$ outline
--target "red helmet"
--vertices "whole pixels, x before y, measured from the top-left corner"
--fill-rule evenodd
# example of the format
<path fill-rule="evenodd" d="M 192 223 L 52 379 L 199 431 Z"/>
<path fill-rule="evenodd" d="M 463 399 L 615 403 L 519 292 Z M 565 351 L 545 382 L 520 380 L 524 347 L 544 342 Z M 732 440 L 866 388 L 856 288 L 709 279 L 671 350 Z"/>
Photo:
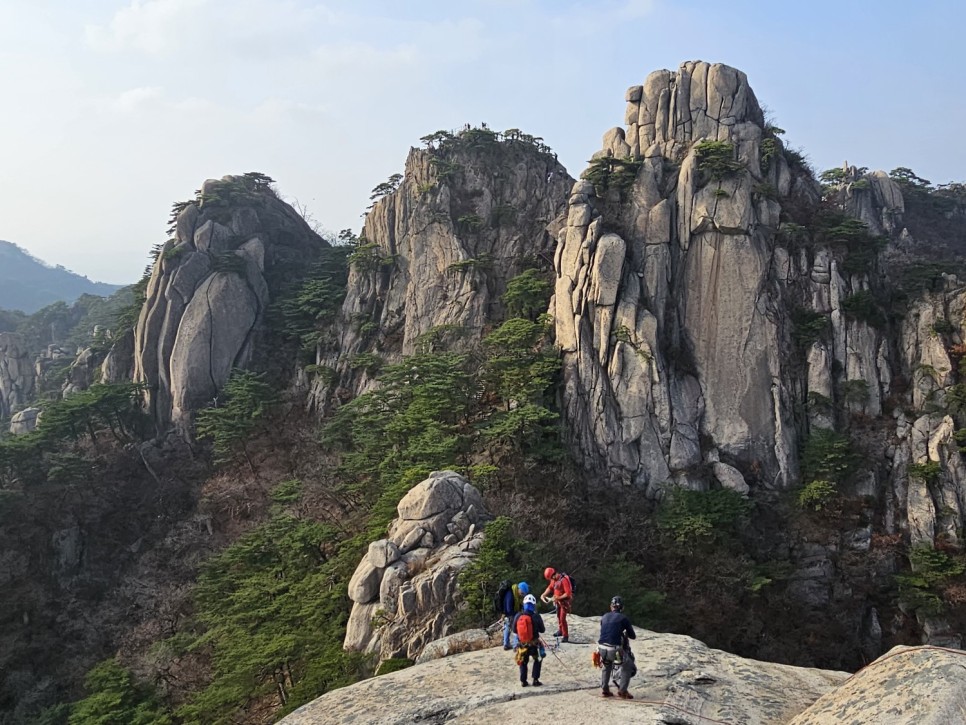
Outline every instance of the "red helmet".
<path fill-rule="evenodd" d="M 555 570 L 551 567 L 547 567 L 544 571 L 544 578 L 547 580 L 551 580 L 555 574 Z"/>

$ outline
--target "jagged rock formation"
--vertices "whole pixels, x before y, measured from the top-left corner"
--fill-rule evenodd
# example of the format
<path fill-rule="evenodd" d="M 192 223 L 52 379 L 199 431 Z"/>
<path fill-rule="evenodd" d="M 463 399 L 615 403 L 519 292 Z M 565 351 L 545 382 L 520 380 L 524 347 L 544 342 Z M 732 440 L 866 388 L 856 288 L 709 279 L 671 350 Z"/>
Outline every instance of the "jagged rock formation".
<path fill-rule="evenodd" d="M 35 376 L 32 355 L 19 336 L 13 333 L 0 333 L 0 419 L 8 419 L 15 412 L 21 409 L 32 400 L 35 384 Z"/>
<path fill-rule="evenodd" d="M 337 345 L 319 350 L 319 363 L 345 373 L 351 370 L 354 357 L 363 352 L 373 352 L 389 363 L 414 352 L 421 336 L 437 327 L 450 329 L 449 346 L 478 341 L 487 323 L 499 317 L 507 281 L 529 267 L 549 268 L 553 252 L 553 224 L 563 211 L 572 179 L 554 156 L 518 133 L 505 132 L 503 142 L 488 130 L 473 129 L 439 142 L 439 148 L 411 149 L 399 187 L 376 202 L 367 216 L 358 251 L 354 256 L 340 322 Z M 317 384 L 316 402 L 323 403 L 326 382 Z M 356 372 L 360 379 L 352 388 L 365 383 L 362 371 Z"/>
<path fill-rule="evenodd" d="M 628 703 L 599 697 L 599 671 L 590 667 L 591 652 L 599 632 L 599 618 L 571 617 L 571 643 L 547 655 L 541 677 L 544 687 L 521 689 L 512 653 L 495 647 L 432 660 L 407 669 L 361 682 L 321 697 L 279 721 L 285 725 L 318 725 L 322 723 L 379 723 L 444 722 L 467 723 L 533 723 L 535 712 L 571 713 L 578 722 L 635 722 L 674 723 L 739 722 L 748 725 L 773 725 L 786 722 L 848 679 L 848 673 L 802 668 L 743 659 L 708 647 L 690 637 L 637 630 L 639 636 L 634 645 L 639 671 L 630 688 L 636 699 Z M 942 688 L 946 698 L 953 695 L 951 688 Z M 862 720 L 848 722 L 889 722 Z"/>
<path fill-rule="evenodd" d="M 378 652 L 380 658 L 415 658 L 426 644 L 446 634 L 451 616 L 458 607 L 457 574 L 470 562 L 482 543 L 481 523 L 486 517 L 481 495 L 464 477 L 451 471 L 436 472 L 409 491 L 397 506 L 398 518 L 390 525 L 388 538 L 373 542 L 350 580 L 348 594 L 354 603 L 347 627 L 344 649 L 356 651 Z"/>
<path fill-rule="evenodd" d="M 229 176 L 204 182 L 199 200 L 183 205 L 175 223 L 176 237 L 164 245 L 154 266 L 135 333 L 134 346 L 135 380 L 148 384 L 147 403 L 161 429 L 171 423 L 183 431 L 190 425 L 192 412 L 213 402 L 234 368 L 245 368 L 252 360 L 271 289 L 288 272 L 304 273 L 325 243 L 290 206 L 281 201 L 267 185 L 249 177 Z"/>
<path fill-rule="evenodd" d="M 553 306 L 557 337 L 564 354 L 565 403 L 576 446 L 588 465 L 657 496 L 668 481 L 694 489 L 717 483 L 743 491 L 747 484 L 781 488 L 797 481 L 799 422 L 796 415 L 803 383 L 790 361 L 790 310 L 799 298 L 832 320 L 832 345 L 819 345 L 808 354 L 808 390 L 829 396 L 832 364 L 841 364 L 848 380 L 866 380 L 872 395 L 857 407 L 874 416 L 880 409 L 881 339 L 866 323 L 845 318 L 841 302 L 869 285 L 864 276 L 845 273 L 830 249 L 794 250 L 779 234 L 784 207 L 816 207 L 820 192 L 808 173 L 790 164 L 774 131 L 768 125 L 743 72 L 718 64 L 688 62 L 675 73 L 660 71 L 627 92 L 626 128 L 609 130 L 591 168 L 572 190 L 567 229 L 560 233 L 556 259 L 557 281 Z M 847 191 L 848 206 L 878 231 L 893 231 L 902 210 L 902 194 L 889 178 L 878 171 Z"/>
<path fill-rule="evenodd" d="M 837 182 L 820 188 L 767 124 L 743 73 L 725 66 L 692 61 L 673 73 L 661 70 L 627 92 L 626 127 L 609 130 L 591 166 L 571 191 L 567 227 L 558 236 L 556 293 L 551 308 L 563 357 L 565 411 L 574 446 L 587 467 L 611 481 L 632 484 L 657 498 L 670 483 L 698 490 L 719 486 L 743 492 L 797 485 L 800 442 L 817 429 L 847 430 L 855 420 L 865 422 L 862 444 L 870 453 L 847 484 L 846 494 L 864 502 L 861 525 L 815 541 L 792 531 L 782 542 L 794 566 L 788 590 L 817 611 L 832 605 L 847 608 L 862 648 L 875 655 L 888 631 L 871 602 L 861 604 L 852 586 L 870 592 L 876 578 L 894 575 L 901 564 L 886 555 L 871 565 L 846 563 L 868 551 L 874 535 L 900 536 L 911 544 L 930 547 L 941 540 L 958 547 L 965 522 L 966 477 L 955 422 L 966 303 L 961 282 L 947 274 L 942 290 L 911 297 L 899 327 L 890 322 L 881 306 L 891 258 L 915 263 L 915 242 L 902 222 L 906 205 L 898 184 L 883 172 L 844 167 Z M 918 613 L 925 643 L 959 646 L 961 639 L 945 620 Z M 804 339 L 800 311 L 815 324 L 816 333 Z M 879 234 L 889 241 L 885 254 L 877 255 Z"/>
<path fill-rule="evenodd" d="M 771 183 L 780 195 L 789 195 L 795 180 L 781 153 L 762 166 L 761 145 L 765 135 L 762 112 L 744 74 L 725 65 L 687 62 L 675 73 L 661 70 L 628 91 L 627 130 L 616 128 L 604 135 L 604 148 L 595 158 L 630 159 L 637 171 L 629 188 L 582 180 L 573 187 L 567 230 L 560 235 L 556 264 L 558 277 L 553 309 L 558 341 L 564 353 L 567 412 L 583 454 L 610 470 L 612 477 L 647 488 L 650 494 L 669 479 L 690 487 L 703 485 L 688 477 L 691 470 L 719 455 L 760 467 L 763 483 L 782 487 L 794 478 L 797 467 L 790 387 L 781 352 L 779 323 L 780 293 L 772 280 L 773 242 L 781 208 L 776 201 L 755 194 L 756 185 Z M 731 143 L 740 165 L 727 175 L 705 171 L 699 156 L 702 141 Z"/>

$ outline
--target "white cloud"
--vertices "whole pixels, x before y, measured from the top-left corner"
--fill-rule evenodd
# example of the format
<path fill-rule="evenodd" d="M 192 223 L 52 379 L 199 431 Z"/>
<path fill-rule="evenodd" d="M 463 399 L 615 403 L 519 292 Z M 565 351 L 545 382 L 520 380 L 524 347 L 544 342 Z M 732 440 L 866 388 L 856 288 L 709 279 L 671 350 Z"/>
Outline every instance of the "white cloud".
<path fill-rule="evenodd" d="M 271 127 L 294 120 L 298 122 L 315 122 L 330 114 L 330 107 L 324 104 L 308 103 L 279 98 L 269 98 L 257 105 L 251 113 L 252 120 L 259 124 Z"/>
<path fill-rule="evenodd" d="M 134 50 L 154 55 L 168 53 L 178 49 L 182 32 L 194 23 L 209 0 L 132 0 L 131 4 L 117 11 L 107 25 L 89 24 L 85 26 L 85 38 L 92 48 L 102 51 Z"/>
<path fill-rule="evenodd" d="M 419 54 L 416 47 L 412 45 L 400 45 L 390 48 L 381 49 L 365 42 L 346 42 L 320 46 L 314 49 L 311 55 L 318 68 L 325 70 L 343 69 L 348 68 L 353 71 L 379 69 L 399 69 L 400 66 L 411 65 L 416 61 Z"/>
<path fill-rule="evenodd" d="M 304 52 L 311 47 L 319 33 L 333 35 L 332 29 L 345 24 L 345 17 L 330 11 L 326 6 L 307 0 L 131 0 L 129 5 L 117 10 L 107 22 L 85 25 L 84 32 L 88 46 L 100 52 L 132 52 L 155 56 L 166 56 L 185 53 L 193 58 L 226 54 L 245 59 L 257 61 Z"/>
<path fill-rule="evenodd" d="M 131 113 L 141 109 L 145 105 L 158 100 L 162 97 L 163 93 L 162 88 L 155 86 L 149 87 L 140 87 L 128 90 L 119 95 L 110 102 L 111 109 L 122 113 Z"/>

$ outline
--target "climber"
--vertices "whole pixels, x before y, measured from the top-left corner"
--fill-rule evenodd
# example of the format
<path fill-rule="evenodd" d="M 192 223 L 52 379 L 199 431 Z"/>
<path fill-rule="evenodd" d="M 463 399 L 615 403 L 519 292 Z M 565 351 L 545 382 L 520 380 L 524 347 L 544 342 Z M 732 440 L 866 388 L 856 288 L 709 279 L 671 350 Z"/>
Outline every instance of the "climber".
<path fill-rule="evenodd" d="M 541 666 L 545 650 L 539 636 L 546 631 L 541 617 L 536 611 L 536 598 L 531 594 L 527 594 L 523 601 L 523 610 L 514 617 L 513 624 L 513 629 L 517 636 L 518 642 L 516 653 L 516 661 L 519 667 L 521 686 L 527 687 L 527 663 L 533 658 L 532 677 L 532 685 L 537 686 L 543 685 L 540 680 Z"/>
<path fill-rule="evenodd" d="M 613 669 L 616 665 L 619 669 L 614 678 L 618 688 L 617 696 L 623 699 L 634 699 L 628 691 L 629 680 L 636 674 L 637 670 L 629 640 L 637 638 L 627 616 L 623 614 L 623 602 L 621 596 L 613 596 L 610 605 L 610 611 L 602 616 L 600 636 L 598 643 L 598 650 L 602 671 L 601 680 L 602 694 L 605 698 L 613 696 L 609 686 Z"/>
<path fill-rule="evenodd" d="M 514 616 L 522 610 L 524 597 L 529 594 L 529 585 L 524 581 L 505 588 L 501 605 L 503 618 L 503 650 L 509 650 L 517 645 L 517 637 L 513 632 L 513 644 L 511 647 L 511 632 Z M 500 591 L 504 591 L 502 585 Z"/>
<path fill-rule="evenodd" d="M 546 589 L 541 596 L 541 600 L 548 605 L 551 601 L 555 604 L 558 622 L 558 630 L 554 633 L 554 637 L 562 636 L 562 642 L 569 642 L 569 631 L 567 621 L 567 614 L 572 610 L 573 588 L 569 575 L 557 572 L 551 567 L 547 567 L 544 571 L 544 577 L 549 583 Z"/>

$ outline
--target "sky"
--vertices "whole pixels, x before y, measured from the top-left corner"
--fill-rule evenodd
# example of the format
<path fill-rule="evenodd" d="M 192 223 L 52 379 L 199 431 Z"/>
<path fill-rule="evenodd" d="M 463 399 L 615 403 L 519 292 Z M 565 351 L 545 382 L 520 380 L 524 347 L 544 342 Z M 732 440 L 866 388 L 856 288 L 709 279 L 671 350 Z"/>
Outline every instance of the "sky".
<path fill-rule="evenodd" d="M 966 180 L 966 75 L 960 71 L 966 5 L 959 0 L 742 1 L 698 0 L 327 0 L 0 0 L 0 238 L 19 244 L 36 256 L 101 281 L 130 284 L 140 276 L 152 244 L 164 241 L 170 204 L 192 196 L 204 179 L 259 170 L 275 178 L 281 195 L 303 207 L 324 230 L 360 229 L 371 189 L 402 169 L 409 148 L 428 132 L 484 122 L 493 129 L 518 128 L 545 139 L 574 177 L 579 174 L 609 128 L 623 124 L 625 88 L 641 83 L 651 71 L 697 59 L 725 63 L 745 71 L 759 100 L 792 146 L 804 150 L 817 170 L 848 163 L 887 170 L 904 165 L 936 183 Z"/>

